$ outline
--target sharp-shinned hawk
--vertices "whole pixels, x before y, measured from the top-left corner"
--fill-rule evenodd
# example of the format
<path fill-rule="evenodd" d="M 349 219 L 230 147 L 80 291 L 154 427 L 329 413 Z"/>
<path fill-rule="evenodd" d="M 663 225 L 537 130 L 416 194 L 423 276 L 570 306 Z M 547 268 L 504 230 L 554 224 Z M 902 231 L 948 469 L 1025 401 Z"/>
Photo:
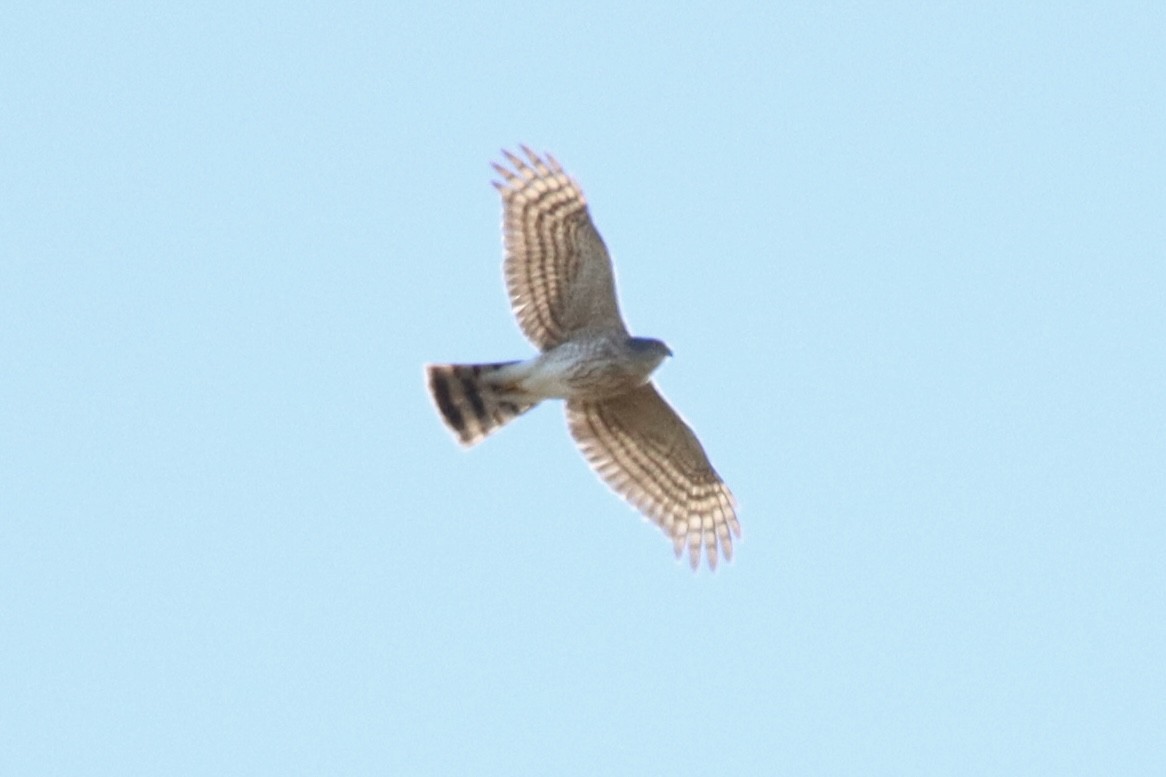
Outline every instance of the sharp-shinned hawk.
<path fill-rule="evenodd" d="M 710 569 L 717 565 L 718 547 L 726 560 L 732 559 L 732 535 L 741 536 L 732 494 L 711 465 L 695 434 L 661 396 L 649 376 L 672 353 L 661 340 L 630 336 L 619 311 L 610 256 L 590 218 L 583 192 L 550 154 L 542 158 L 523 145 L 524 158 L 503 151 L 509 166 L 493 164 L 502 180 L 493 183 L 502 196 L 505 252 L 504 272 L 512 308 L 524 333 L 541 352 L 526 361 L 465 365 L 426 365 L 429 389 L 442 418 L 463 445 L 470 446 L 545 399 L 565 399 L 568 429 L 591 467 L 615 491 L 653 521 L 672 539 L 677 557 L 687 546 L 692 569 L 698 568 L 703 544 Z"/>

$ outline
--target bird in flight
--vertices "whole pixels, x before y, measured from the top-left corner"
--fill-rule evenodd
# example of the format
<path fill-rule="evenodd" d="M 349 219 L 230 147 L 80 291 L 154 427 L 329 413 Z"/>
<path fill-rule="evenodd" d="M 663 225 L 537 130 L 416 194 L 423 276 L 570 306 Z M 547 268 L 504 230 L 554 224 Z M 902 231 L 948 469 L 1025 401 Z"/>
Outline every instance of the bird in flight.
<path fill-rule="evenodd" d="M 695 434 L 659 393 L 649 376 L 672 353 L 662 340 L 631 336 L 619 312 L 611 258 L 590 217 L 582 190 L 550 154 L 541 157 L 522 145 L 524 158 L 504 150 L 505 163 L 492 165 L 502 180 L 492 182 L 503 198 L 504 274 L 512 309 L 524 334 L 541 352 L 531 359 L 494 363 L 425 365 L 429 391 L 443 420 L 463 446 L 472 446 L 500 427 L 546 399 L 564 399 L 568 429 L 590 466 L 608 486 L 654 522 L 672 541 L 677 558 L 687 549 L 692 569 L 699 568 L 702 546 L 710 568 L 715 569 L 719 550 L 727 562 L 732 556 L 732 538 L 741 536 L 734 497 L 710 463 Z"/>

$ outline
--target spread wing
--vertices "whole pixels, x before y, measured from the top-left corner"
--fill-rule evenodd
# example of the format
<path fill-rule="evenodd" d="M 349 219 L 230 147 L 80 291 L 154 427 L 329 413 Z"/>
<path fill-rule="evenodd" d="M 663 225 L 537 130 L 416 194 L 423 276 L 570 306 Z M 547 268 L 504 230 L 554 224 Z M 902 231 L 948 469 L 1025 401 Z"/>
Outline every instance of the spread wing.
<path fill-rule="evenodd" d="M 641 511 L 671 537 L 678 557 L 687 544 L 692 569 L 699 567 L 702 543 L 711 569 L 716 567 L 718 544 L 726 561 L 732 557 L 732 535 L 741 536 L 733 496 L 712 466 L 694 433 L 667 403 L 651 382 L 627 394 L 595 403 L 569 399 L 565 408 L 570 431 L 588 462 L 607 485 Z"/>
<path fill-rule="evenodd" d="M 583 193 L 549 153 L 544 160 L 523 145 L 526 161 L 507 151 L 503 151 L 509 166 L 493 165 L 503 180 L 494 184 L 502 196 L 505 252 L 504 273 L 513 311 L 524 334 L 543 351 L 586 331 L 627 333 L 618 308 L 611 259 L 602 240 L 590 218 Z"/>

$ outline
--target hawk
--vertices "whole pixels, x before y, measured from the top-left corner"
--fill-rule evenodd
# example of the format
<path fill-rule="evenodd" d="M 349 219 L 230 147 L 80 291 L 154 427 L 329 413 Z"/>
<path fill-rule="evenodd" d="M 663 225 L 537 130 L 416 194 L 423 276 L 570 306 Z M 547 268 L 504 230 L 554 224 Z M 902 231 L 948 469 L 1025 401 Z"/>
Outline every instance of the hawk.
<path fill-rule="evenodd" d="M 564 399 L 568 429 L 590 466 L 607 485 L 659 526 L 672 541 L 678 558 L 687 546 L 691 568 L 699 568 L 702 545 L 710 568 L 715 569 L 719 548 L 727 562 L 732 556 L 732 536 L 741 536 L 733 495 L 710 463 L 696 436 L 650 381 L 651 374 L 672 352 L 661 340 L 630 336 L 619 310 L 610 255 L 591 220 L 583 192 L 550 154 L 541 157 L 522 145 L 524 158 L 504 150 L 505 164 L 493 164 L 502 181 L 492 182 L 503 198 L 504 274 L 512 309 L 524 334 L 541 352 L 531 359 L 498 363 L 426 365 L 428 387 L 440 415 L 462 445 L 469 447 L 545 399 Z"/>

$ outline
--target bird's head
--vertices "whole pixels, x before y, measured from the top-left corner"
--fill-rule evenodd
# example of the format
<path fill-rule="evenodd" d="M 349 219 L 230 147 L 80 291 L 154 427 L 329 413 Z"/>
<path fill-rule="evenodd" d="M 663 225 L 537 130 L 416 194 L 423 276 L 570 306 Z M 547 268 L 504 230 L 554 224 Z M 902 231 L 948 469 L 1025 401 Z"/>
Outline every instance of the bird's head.
<path fill-rule="evenodd" d="M 642 360 L 651 364 L 651 371 L 661 364 L 665 358 L 672 356 L 672 352 L 663 341 L 651 338 L 629 337 L 628 346 L 632 353 Z"/>

